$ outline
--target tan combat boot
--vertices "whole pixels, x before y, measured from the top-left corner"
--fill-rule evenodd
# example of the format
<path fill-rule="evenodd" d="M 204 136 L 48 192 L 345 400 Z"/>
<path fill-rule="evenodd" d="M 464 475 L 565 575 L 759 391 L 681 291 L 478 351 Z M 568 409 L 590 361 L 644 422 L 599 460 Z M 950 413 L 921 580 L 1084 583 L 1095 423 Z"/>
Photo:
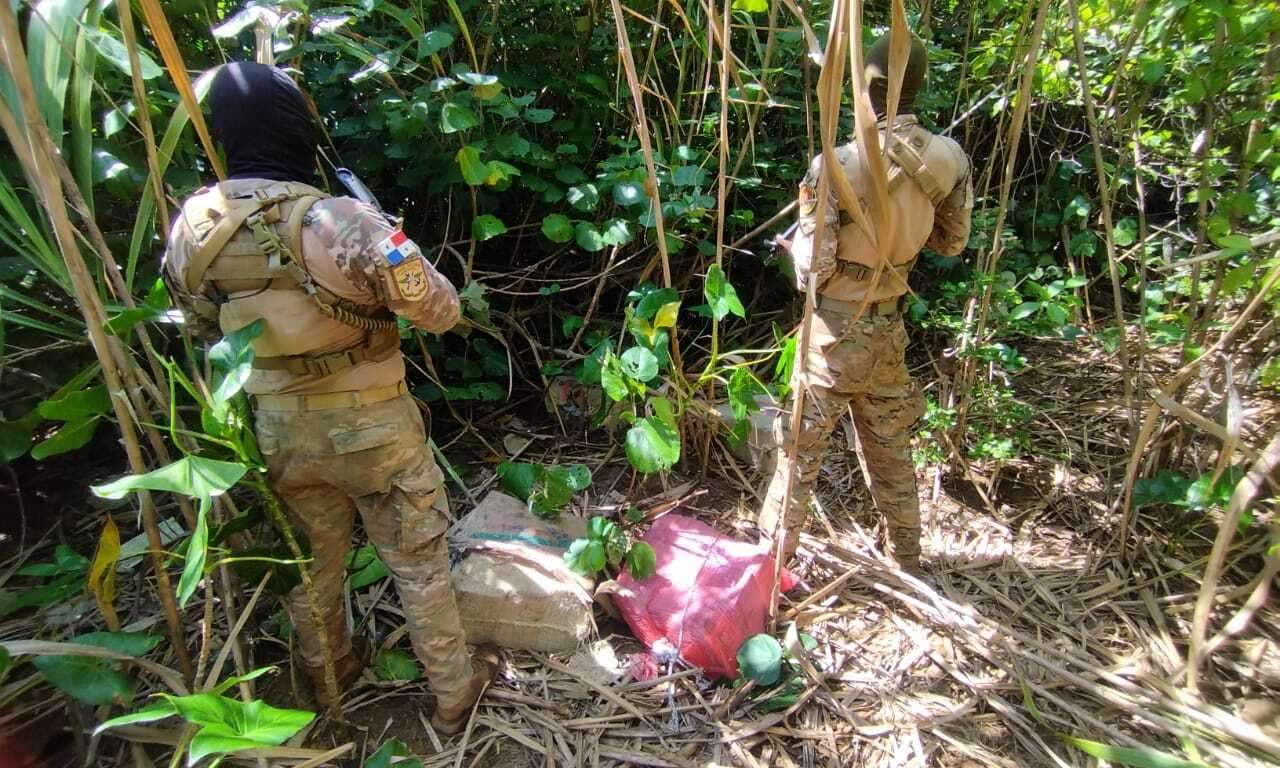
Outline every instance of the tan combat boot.
<path fill-rule="evenodd" d="M 926 576 L 920 561 L 921 551 L 919 529 L 892 526 L 888 526 L 886 533 L 886 552 L 898 565 L 903 570 L 918 578 Z"/>
<path fill-rule="evenodd" d="M 339 698 L 357 679 L 368 663 L 370 645 L 365 637 L 352 637 L 351 651 L 334 662 L 334 670 Z M 323 708 L 328 708 L 333 702 L 328 695 L 323 666 L 304 665 L 304 669 L 311 683 L 316 702 Z"/>
<path fill-rule="evenodd" d="M 431 719 L 431 725 L 436 731 L 449 735 L 454 735 L 464 730 L 467 724 L 471 710 L 486 688 L 496 678 L 499 667 L 500 656 L 496 647 L 490 645 L 478 646 L 472 657 L 473 673 L 463 696 L 457 703 L 448 706 L 439 703 Z"/>

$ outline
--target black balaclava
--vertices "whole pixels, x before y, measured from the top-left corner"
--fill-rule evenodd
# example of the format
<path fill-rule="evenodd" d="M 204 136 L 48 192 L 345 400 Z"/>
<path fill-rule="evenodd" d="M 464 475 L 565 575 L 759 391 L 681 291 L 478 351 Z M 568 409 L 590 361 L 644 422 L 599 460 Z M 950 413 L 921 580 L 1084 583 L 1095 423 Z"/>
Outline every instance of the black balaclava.
<path fill-rule="evenodd" d="M 890 33 L 885 33 L 873 45 L 867 54 L 865 71 L 870 100 L 878 118 L 884 119 L 887 107 L 890 37 Z M 906 114 L 912 111 L 915 99 L 924 82 L 928 63 L 928 54 L 925 45 L 917 36 L 911 35 L 910 52 L 904 73 L 897 113 Z"/>
<path fill-rule="evenodd" d="M 225 64 L 214 77 L 209 95 L 212 134 L 222 145 L 226 155 L 228 176 L 233 179 L 254 178 L 315 184 L 316 178 L 317 134 L 315 124 L 304 94 L 285 72 L 273 66 L 246 62 Z"/>

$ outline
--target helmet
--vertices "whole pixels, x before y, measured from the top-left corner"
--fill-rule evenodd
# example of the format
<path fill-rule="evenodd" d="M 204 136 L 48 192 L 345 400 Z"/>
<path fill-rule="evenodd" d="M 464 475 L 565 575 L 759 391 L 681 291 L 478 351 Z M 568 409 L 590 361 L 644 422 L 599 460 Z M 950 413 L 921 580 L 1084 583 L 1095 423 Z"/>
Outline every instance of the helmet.
<path fill-rule="evenodd" d="M 890 46 L 890 33 L 885 33 L 875 42 L 866 55 L 865 74 L 872 105 L 878 117 L 884 118 L 887 104 Z M 928 62 L 928 55 L 925 43 L 911 33 L 908 61 L 904 72 L 900 98 L 897 110 L 901 113 L 910 112 L 917 95 L 924 83 Z"/>

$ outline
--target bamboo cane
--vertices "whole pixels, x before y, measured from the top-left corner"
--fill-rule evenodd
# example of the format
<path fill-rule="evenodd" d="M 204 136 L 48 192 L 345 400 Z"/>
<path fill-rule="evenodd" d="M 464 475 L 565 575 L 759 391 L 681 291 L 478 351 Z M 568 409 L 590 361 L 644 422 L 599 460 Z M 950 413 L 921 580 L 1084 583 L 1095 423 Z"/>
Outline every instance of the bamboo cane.
<path fill-rule="evenodd" d="M 33 181 L 37 183 L 61 253 L 66 264 L 91 343 L 100 362 L 132 471 L 140 475 L 148 470 L 137 437 L 137 427 L 115 358 L 103 327 L 105 315 L 91 277 L 77 246 L 75 232 L 65 208 L 61 182 L 50 161 L 53 151 L 47 127 L 40 117 L 15 14 L 9 3 L 0 3 L 0 41 L 7 68 L 18 93 L 26 135 L 8 135 L 11 145 L 28 147 Z M 156 573 L 157 589 L 173 646 L 183 672 L 190 680 L 193 671 L 168 574 L 164 565 L 155 508 L 150 493 L 139 492 L 143 521 Z"/>

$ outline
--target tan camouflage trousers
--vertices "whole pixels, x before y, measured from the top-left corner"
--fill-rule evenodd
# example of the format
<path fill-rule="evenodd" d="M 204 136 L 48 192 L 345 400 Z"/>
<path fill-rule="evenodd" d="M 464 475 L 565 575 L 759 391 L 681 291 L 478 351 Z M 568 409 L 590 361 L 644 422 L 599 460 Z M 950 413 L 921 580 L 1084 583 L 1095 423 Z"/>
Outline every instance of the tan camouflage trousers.
<path fill-rule="evenodd" d="M 294 524 L 309 538 L 313 559 L 309 568 L 319 598 L 323 627 L 314 625 L 306 592 L 300 585 L 289 594 L 287 604 L 305 663 L 315 668 L 323 664 L 319 635 L 325 632 L 335 660 L 350 652 L 351 644 L 344 607 L 345 558 L 351 546 L 354 518 L 358 511 L 369 537 L 396 580 L 412 644 L 440 705 L 453 706 L 465 698 L 472 670 L 451 584 L 446 534 L 449 521 L 442 475 L 427 444 L 422 418 L 412 398 L 407 395 L 359 408 L 296 412 L 257 410 L 256 435 L 268 467 L 270 483 L 283 500 Z"/>
<path fill-rule="evenodd" d="M 920 517 L 915 474 L 910 448 L 911 430 L 923 412 L 923 398 L 906 370 L 904 358 L 907 336 L 900 316 L 864 318 L 855 322 L 850 316 L 820 309 L 815 310 L 805 370 L 798 363 L 791 380 L 793 391 L 806 386 L 798 453 L 793 457 L 789 413 L 783 410 L 775 428 L 778 445 L 778 460 L 758 520 L 763 535 L 771 541 L 781 514 L 786 559 L 794 555 L 799 533 L 804 527 L 808 504 L 834 430 L 843 416 L 850 410 L 870 479 L 870 492 L 886 523 L 889 552 L 903 565 L 918 565 Z M 788 468 L 794 462 L 796 466 L 790 503 L 784 504 Z"/>

